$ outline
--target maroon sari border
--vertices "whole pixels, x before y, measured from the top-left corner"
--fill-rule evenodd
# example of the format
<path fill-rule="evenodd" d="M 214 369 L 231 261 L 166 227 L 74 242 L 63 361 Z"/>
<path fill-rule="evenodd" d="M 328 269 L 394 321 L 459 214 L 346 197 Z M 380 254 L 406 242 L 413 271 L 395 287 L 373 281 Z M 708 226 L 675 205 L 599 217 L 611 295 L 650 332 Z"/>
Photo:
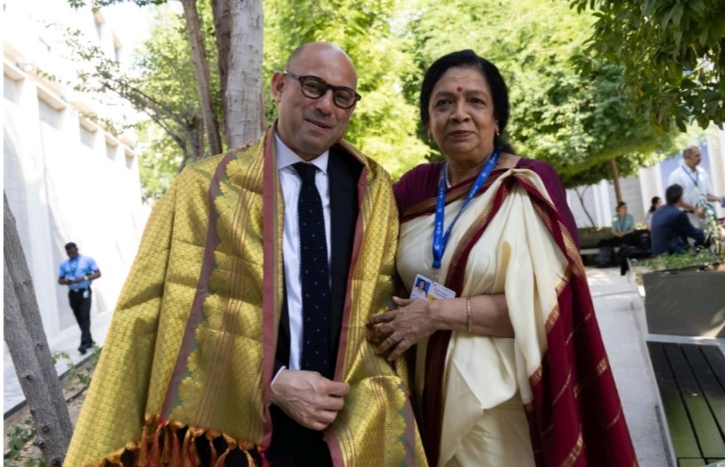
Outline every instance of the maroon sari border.
<path fill-rule="evenodd" d="M 433 214 L 436 208 L 436 197 L 432 197 L 420 202 L 412 206 L 400 215 L 400 222 L 404 223 L 421 216 Z M 471 187 L 475 181 L 475 176 L 448 189 L 445 199 L 445 205 L 452 202 L 466 197 Z M 485 192 L 498 178 L 512 168 L 500 168 L 493 171 L 482 187 L 474 196 L 478 196 Z"/>
<path fill-rule="evenodd" d="M 503 182 L 494 197 L 489 220 L 494 217 L 513 184 L 517 183 L 529 194 L 538 214 L 545 217 L 544 221 L 555 242 L 566 258 L 569 268 L 567 275 L 569 279 L 560 284 L 557 305 L 560 310 L 570 310 L 547 326 L 547 349 L 537 370 L 538 376 L 532 381 L 533 403 L 525 405 L 536 465 L 586 465 L 587 461 L 605 465 L 636 465 L 636 459 L 613 378 L 596 320 L 592 313 L 593 305 L 580 257 L 573 247 L 573 238 L 555 207 L 534 184 L 515 174 Z M 442 380 L 439 376 L 443 371 L 450 333 L 438 332 L 431 336 L 428 347 L 423 403 L 426 409 L 421 427 L 427 459 L 432 466 L 438 463 L 442 425 Z M 484 223 L 477 227 L 481 233 L 471 237 L 470 243 L 464 247 L 459 246 L 460 264 L 465 264 L 465 258 L 488 225 Z M 445 284 L 459 294 L 464 275 L 450 269 Z M 574 389 L 592 388 L 596 386 L 596 390 L 589 390 L 586 401 L 578 401 Z M 569 343 L 566 334 L 569 328 L 581 331 L 580 336 L 573 332 L 576 342 Z M 587 345 L 588 351 L 583 355 L 577 355 L 578 345 Z M 553 406 L 556 401 L 572 409 L 555 410 Z M 562 361 L 566 366 L 553 368 L 551 361 Z M 587 367 L 593 371 L 581 373 Z M 551 392 L 558 387 L 556 394 Z M 572 315 L 574 309 L 580 310 Z"/>

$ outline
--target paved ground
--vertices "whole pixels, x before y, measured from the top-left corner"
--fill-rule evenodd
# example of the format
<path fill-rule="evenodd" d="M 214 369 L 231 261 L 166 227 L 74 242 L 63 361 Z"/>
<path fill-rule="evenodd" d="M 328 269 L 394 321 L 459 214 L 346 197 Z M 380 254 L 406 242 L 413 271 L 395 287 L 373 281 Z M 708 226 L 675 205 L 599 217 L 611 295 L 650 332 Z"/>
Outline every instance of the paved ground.
<path fill-rule="evenodd" d="M 646 328 L 643 303 L 635 286 L 628 277 L 619 275 L 619 268 L 599 269 L 588 268 L 587 273 L 597 316 L 624 410 L 639 462 L 641 467 L 661 467 L 671 465 L 669 448 L 662 434 L 663 430 L 659 413 L 659 400 L 654 377 L 645 344 Z"/>
<path fill-rule="evenodd" d="M 588 268 L 587 273 L 598 319 L 637 454 L 640 467 L 660 467 L 672 465 L 669 445 L 663 436 L 663 425 L 659 415 L 659 398 L 645 343 L 650 340 L 690 342 L 688 338 L 647 335 L 643 304 L 636 287 L 628 276 L 619 276 L 619 268 L 602 269 Z M 11 410 L 24 399 L 7 352 L 4 363 L 4 413 Z M 78 362 L 81 358 L 76 349 L 79 338 L 79 330 L 72 329 L 58 341 L 50 344 L 52 351 L 64 351 L 73 357 L 74 362 Z M 101 345 L 109 323 L 97 318 L 93 324 L 94 339 Z M 725 350 L 725 339 L 713 340 Z M 62 361 L 58 366 L 61 372 L 66 369 Z"/>

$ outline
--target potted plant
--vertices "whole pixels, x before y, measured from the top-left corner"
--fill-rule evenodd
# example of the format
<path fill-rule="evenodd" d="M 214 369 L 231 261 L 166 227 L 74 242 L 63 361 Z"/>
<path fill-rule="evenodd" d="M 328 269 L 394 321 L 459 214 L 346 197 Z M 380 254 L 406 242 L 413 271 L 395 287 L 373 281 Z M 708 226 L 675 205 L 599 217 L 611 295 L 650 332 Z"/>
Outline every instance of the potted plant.
<path fill-rule="evenodd" d="M 710 248 L 676 255 L 661 255 L 651 259 L 639 261 L 633 268 L 643 286 L 644 292 L 646 317 L 649 333 L 690 336 L 715 337 L 725 337 L 725 260 L 723 253 L 724 226 L 718 224 L 712 210 L 708 213 L 706 227 L 711 244 Z"/>

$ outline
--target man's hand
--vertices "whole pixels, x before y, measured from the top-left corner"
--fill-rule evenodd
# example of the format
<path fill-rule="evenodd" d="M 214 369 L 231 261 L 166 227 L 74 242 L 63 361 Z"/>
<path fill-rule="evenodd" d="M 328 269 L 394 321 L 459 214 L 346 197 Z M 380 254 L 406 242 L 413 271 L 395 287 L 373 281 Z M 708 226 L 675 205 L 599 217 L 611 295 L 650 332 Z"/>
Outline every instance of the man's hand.
<path fill-rule="evenodd" d="M 313 430 L 320 431 L 328 427 L 335 419 L 338 413 L 344 407 L 344 397 L 349 391 L 349 384 L 330 380 L 315 372 L 302 370 L 298 371 L 282 369 L 271 387 L 270 401 L 279 407 L 290 417 L 301 425 Z"/>

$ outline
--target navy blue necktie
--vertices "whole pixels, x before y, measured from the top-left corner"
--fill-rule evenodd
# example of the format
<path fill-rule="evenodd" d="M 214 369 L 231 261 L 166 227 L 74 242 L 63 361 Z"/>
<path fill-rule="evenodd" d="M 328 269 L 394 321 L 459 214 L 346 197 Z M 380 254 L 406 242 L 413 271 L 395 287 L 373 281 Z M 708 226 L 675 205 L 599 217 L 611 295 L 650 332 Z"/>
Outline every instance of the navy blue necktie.
<path fill-rule="evenodd" d="M 300 162 L 293 165 L 303 180 L 298 201 L 298 217 L 300 240 L 300 271 L 303 312 L 303 325 L 301 366 L 303 370 L 317 371 L 324 376 L 330 377 L 330 350 L 329 346 L 330 332 L 329 316 L 330 304 L 330 282 L 325 227 L 321 198 L 315 183 L 315 173 L 317 169 L 314 165 Z"/>

